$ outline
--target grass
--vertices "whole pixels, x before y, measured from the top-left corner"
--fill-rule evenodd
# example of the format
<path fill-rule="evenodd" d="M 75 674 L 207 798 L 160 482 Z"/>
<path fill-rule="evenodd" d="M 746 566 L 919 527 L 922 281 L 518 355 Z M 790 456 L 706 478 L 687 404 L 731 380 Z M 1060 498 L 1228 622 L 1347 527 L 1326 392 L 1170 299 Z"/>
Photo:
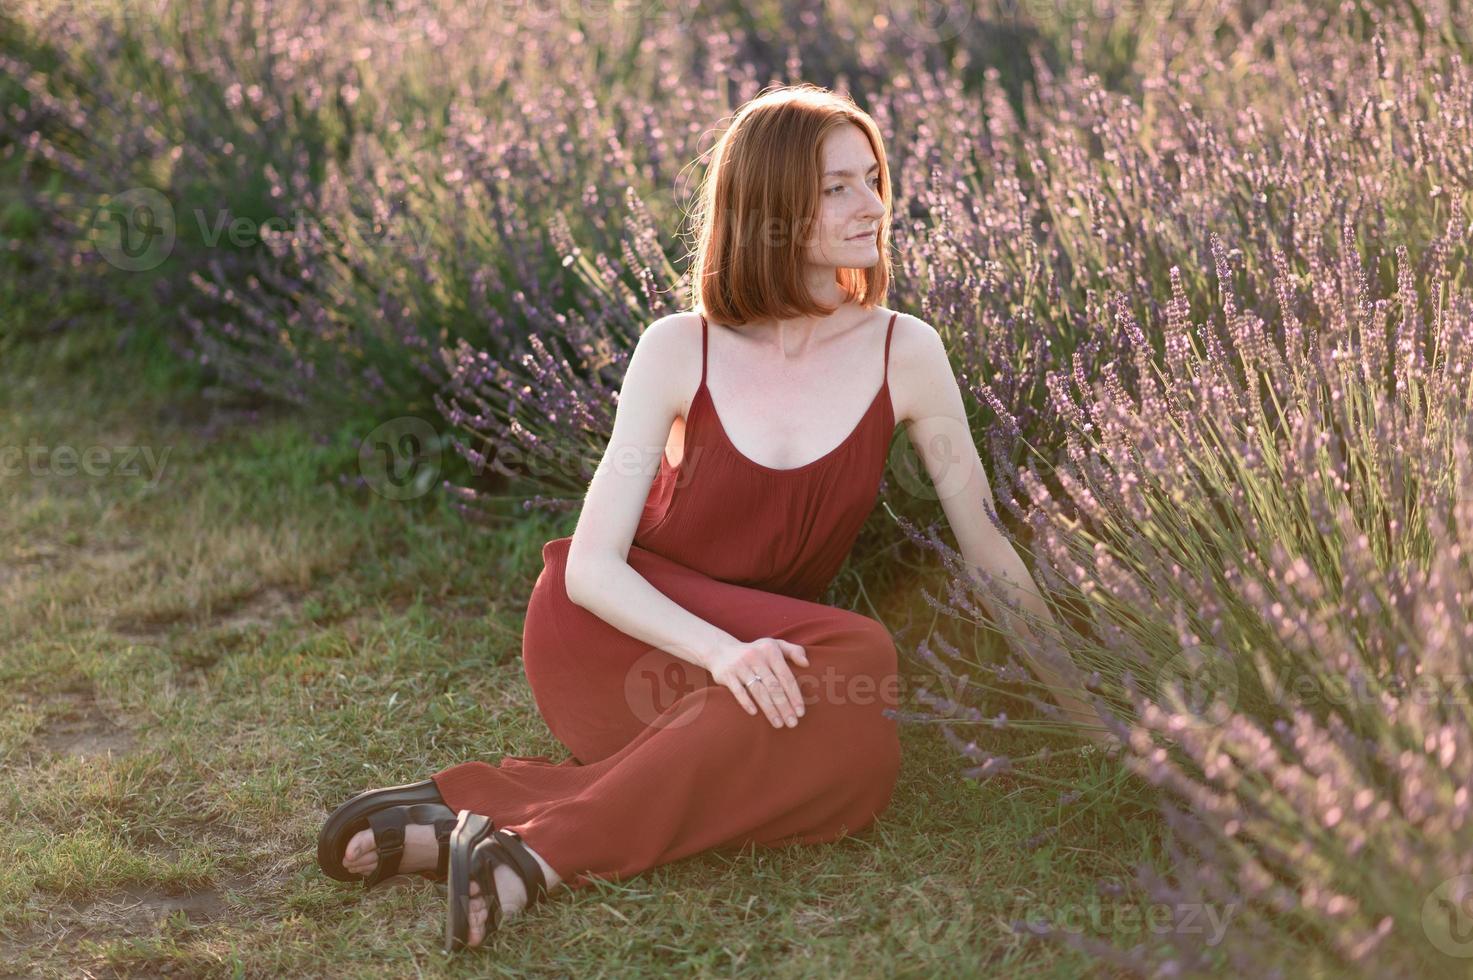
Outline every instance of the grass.
<path fill-rule="evenodd" d="M 491 937 L 489 955 L 442 956 L 443 893 L 421 878 L 372 894 L 325 878 L 315 866 L 315 835 L 327 811 L 363 788 L 417 780 L 452 762 L 511 754 L 566 755 L 540 720 L 519 662 L 520 624 L 546 539 L 570 532 L 573 519 L 526 517 L 494 527 L 470 526 L 434 497 L 399 503 L 337 483 L 355 465 L 358 431 L 251 407 L 173 378 L 138 336 L 118 351 L 119 330 L 102 318 L 8 348 L 0 368 L 0 447 L 101 447 L 111 455 L 98 476 L 29 467 L 0 476 L 0 937 L 0 975 L 349 976 L 460 975 L 1114 976 L 1080 952 L 1016 934 L 1008 923 L 1026 917 L 1070 924 L 1124 948 L 1151 938 L 1141 925 L 1144 900 L 1102 898 L 1099 879 L 1127 882 L 1138 860 L 1159 862 L 1159 825 L 1132 804 L 1059 807 L 1059 788 L 1010 774 L 979 785 L 955 777 L 961 761 L 932 726 L 904 725 L 902 775 L 890 808 L 866 831 L 828 845 L 698 856 L 554 900 Z M 1058 758 L 1047 775 L 1067 781 L 1101 776 L 1086 760 Z M 122 447 L 148 447 L 157 466 L 129 476 Z"/>

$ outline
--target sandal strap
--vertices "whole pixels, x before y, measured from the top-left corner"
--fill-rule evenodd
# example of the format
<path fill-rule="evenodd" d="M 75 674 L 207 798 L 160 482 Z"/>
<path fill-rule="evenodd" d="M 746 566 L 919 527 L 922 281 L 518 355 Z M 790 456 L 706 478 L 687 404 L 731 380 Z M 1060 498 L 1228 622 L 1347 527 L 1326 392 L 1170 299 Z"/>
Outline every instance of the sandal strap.
<path fill-rule="evenodd" d="M 411 804 L 387 807 L 369 814 L 366 819 L 374 833 L 378 862 L 374 872 L 365 879 L 365 886 L 370 889 L 400 872 L 408 824 L 429 822 L 434 812 L 448 812 L 447 808 L 433 804 Z M 455 815 L 432 819 L 437 845 L 437 862 L 434 871 L 425 870 L 414 872 L 422 877 L 435 881 L 444 881 L 447 875 L 449 862 L 448 843 L 457 821 Z"/>
<path fill-rule="evenodd" d="M 504 829 L 495 831 L 492 837 L 524 884 L 528 898 L 526 907 L 530 907 L 546 897 L 548 890 L 545 877 L 537 860 L 528 852 L 524 843 L 518 834 L 514 831 Z"/>
<path fill-rule="evenodd" d="M 449 854 L 449 839 L 458 821 L 458 817 L 452 816 L 435 821 L 435 834 L 438 847 L 438 858 L 433 880 L 443 881 L 448 877 Z"/>
<path fill-rule="evenodd" d="M 393 806 L 369 813 L 367 819 L 374 836 L 377 858 L 377 864 L 372 874 L 365 879 L 366 886 L 371 888 L 388 877 L 398 874 L 404 848 L 407 807 Z"/>
<path fill-rule="evenodd" d="M 487 902 L 486 936 L 500 929 L 503 917 L 499 895 L 494 876 L 494 868 L 504 862 L 500 857 L 494 835 L 483 838 L 472 851 L 470 878 L 479 883 L 479 896 Z"/>

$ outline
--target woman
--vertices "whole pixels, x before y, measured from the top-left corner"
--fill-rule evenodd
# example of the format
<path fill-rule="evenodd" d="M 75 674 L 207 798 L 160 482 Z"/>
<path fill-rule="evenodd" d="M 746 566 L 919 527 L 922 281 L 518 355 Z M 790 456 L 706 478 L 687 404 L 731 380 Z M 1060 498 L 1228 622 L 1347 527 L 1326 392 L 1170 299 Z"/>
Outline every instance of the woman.
<path fill-rule="evenodd" d="M 478 946 L 501 921 L 560 886 L 581 887 L 594 877 L 617 880 L 705 850 L 830 841 L 868 826 L 888 805 L 901 762 L 896 724 L 882 713 L 897 704 L 897 648 L 880 622 L 818 603 L 874 506 L 896 421 L 902 420 L 939 493 L 964 558 L 1015 587 L 1032 579 L 983 511 L 991 495 L 942 341 L 929 324 L 879 307 L 889 285 L 890 178 L 878 127 L 852 101 L 811 85 L 770 90 L 743 106 L 717 144 L 700 201 L 695 312 L 667 315 L 644 330 L 629 363 L 609 444 L 588 490 L 574 535 L 547 543 L 524 627 L 524 668 L 541 714 L 573 758 L 515 757 L 450 766 L 422 782 L 360 794 L 338 810 L 323 829 L 318 860 L 333 877 L 377 883 L 398 872 L 448 881 L 446 950 Z M 1053 672 L 1034 665 L 1074 721 L 1098 718 Z M 1050 612 L 1037 594 L 1020 589 L 1016 597 L 1045 622 Z"/>

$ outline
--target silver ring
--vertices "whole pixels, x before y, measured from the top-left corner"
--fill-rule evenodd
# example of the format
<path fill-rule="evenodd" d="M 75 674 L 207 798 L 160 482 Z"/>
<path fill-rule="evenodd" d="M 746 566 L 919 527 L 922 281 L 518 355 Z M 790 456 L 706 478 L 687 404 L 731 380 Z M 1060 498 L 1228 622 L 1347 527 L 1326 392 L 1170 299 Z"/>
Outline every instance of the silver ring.
<path fill-rule="evenodd" d="M 749 687 L 751 684 L 761 680 L 761 675 L 756 675 L 744 685 Z"/>

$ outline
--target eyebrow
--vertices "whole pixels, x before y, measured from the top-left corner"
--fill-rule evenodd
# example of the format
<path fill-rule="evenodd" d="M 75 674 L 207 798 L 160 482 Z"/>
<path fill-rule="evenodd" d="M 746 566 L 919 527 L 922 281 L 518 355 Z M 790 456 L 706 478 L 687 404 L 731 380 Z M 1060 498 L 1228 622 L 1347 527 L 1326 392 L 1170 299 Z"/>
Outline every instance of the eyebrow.
<path fill-rule="evenodd" d="M 851 177 L 855 175 L 851 170 L 844 169 L 842 170 L 836 170 L 826 171 L 823 176 L 828 176 Z M 879 165 L 876 161 L 866 172 L 867 173 L 875 171 L 879 169 Z"/>

